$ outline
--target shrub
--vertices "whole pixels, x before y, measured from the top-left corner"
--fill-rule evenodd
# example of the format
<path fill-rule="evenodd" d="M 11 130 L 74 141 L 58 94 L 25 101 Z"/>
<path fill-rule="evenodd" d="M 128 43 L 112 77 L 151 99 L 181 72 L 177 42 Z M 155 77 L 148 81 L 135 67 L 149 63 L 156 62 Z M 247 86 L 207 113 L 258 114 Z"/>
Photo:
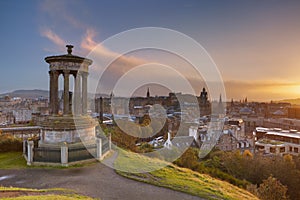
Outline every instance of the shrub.
<path fill-rule="evenodd" d="M 268 179 L 264 180 L 263 181 L 262 185 L 261 183 L 257 191 L 258 193 L 258 197 L 263 200 L 283 200 L 287 199 L 286 195 L 287 191 L 287 187 L 284 185 L 278 180 L 271 175 Z"/>
<path fill-rule="evenodd" d="M 21 152 L 23 144 L 22 139 L 16 138 L 14 136 L 10 135 L 2 135 L 1 133 L 0 138 L 0 152 L 4 152 L 17 151 Z"/>

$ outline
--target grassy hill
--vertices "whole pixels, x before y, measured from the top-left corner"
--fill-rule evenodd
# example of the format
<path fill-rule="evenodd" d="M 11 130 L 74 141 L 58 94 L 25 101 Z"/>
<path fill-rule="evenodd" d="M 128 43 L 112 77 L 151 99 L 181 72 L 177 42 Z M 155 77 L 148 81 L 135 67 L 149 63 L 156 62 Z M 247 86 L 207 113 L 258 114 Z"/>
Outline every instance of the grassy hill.
<path fill-rule="evenodd" d="M 88 200 L 92 200 L 93 198 L 76 194 L 74 191 L 66 189 L 59 188 L 47 189 L 38 189 L 22 188 L 8 187 L 4 187 L 0 186 L 0 198 L 4 200 L 73 200 L 77 199 Z"/>
<path fill-rule="evenodd" d="M 229 183 L 213 178 L 210 176 L 205 174 L 201 174 L 185 168 L 181 168 L 176 166 L 171 163 L 167 163 L 163 161 L 156 159 L 146 157 L 138 154 L 119 151 L 119 153 L 115 163 L 115 167 L 120 170 L 116 172 L 125 177 L 159 186 L 168 188 L 187 193 L 193 195 L 201 197 L 207 199 L 217 199 L 238 200 L 242 199 L 245 200 L 249 199 L 253 200 L 258 199 L 257 197 L 245 190 L 232 185 Z M 145 171 L 151 171 L 149 172 L 139 173 L 135 173 L 136 169 L 141 167 L 145 168 Z M 148 170 L 152 168 L 155 169 L 157 165 L 166 167 L 154 171 Z"/>
<path fill-rule="evenodd" d="M 253 200 L 258 199 L 257 197 L 245 190 L 235 186 L 227 182 L 219 180 L 208 175 L 199 173 L 185 168 L 181 168 L 171 163 L 160 160 L 155 158 L 151 158 L 138 154 L 119 151 L 117 158 L 114 164 L 118 174 L 131 179 L 159 186 L 168 188 L 186 193 L 208 199 L 246 200 L 249 199 Z M 0 153 L 0 169 L 11 169 L 28 168 L 21 152 Z M 40 199 L 74 199 L 79 198 L 74 194 L 68 198 L 65 194 L 61 197 L 57 197 L 58 194 L 48 190 L 43 190 L 39 191 L 32 189 L 26 192 L 26 198 L 18 197 L 20 199 L 38 199 L 40 198 L 32 198 L 32 194 L 41 196 Z M 0 188 L 0 192 L 4 190 L 20 190 L 19 194 L 22 194 L 22 189 L 8 188 Z M 146 171 L 143 173 L 137 173 L 135 172 Z M 87 196 L 82 199 L 89 199 Z M 13 199 L 17 197 L 12 198 L 8 197 L 9 199 Z M 158 170 L 158 166 L 162 168 Z M 44 192 L 39 194 L 36 192 Z"/>
<path fill-rule="evenodd" d="M 8 96 L 13 97 L 19 97 L 29 99 L 35 99 L 41 97 L 48 98 L 49 96 L 49 91 L 47 90 L 34 89 L 32 90 L 16 90 L 14 91 L 1 94 L 0 93 L 0 97 Z M 101 97 L 105 97 L 106 98 L 110 96 L 110 95 L 102 93 L 98 93 L 94 95 L 92 93 L 88 93 L 88 97 L 91 98 L 95 96 L 97 98 Z M 59 97 L 61 97 L 63 92 L 63 90 L 59 90 Z"/>

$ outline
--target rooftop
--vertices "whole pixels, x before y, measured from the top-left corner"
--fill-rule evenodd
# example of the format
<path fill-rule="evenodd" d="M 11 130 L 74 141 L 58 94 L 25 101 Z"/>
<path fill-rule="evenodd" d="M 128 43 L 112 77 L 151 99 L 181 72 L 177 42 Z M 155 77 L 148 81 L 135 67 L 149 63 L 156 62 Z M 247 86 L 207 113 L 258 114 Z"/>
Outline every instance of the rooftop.
<path fill-rule="evenodd" d="M 299 131 L 293 129 L 289 130 L 283 130 L 279 128 L 271 128 L 257 127 L 256 130 L 256 132 L 264 132 L 268 135 L 274 135 L 286 137 L 295 138 L 300 139 L 300 132 L 297 132 Z"/>

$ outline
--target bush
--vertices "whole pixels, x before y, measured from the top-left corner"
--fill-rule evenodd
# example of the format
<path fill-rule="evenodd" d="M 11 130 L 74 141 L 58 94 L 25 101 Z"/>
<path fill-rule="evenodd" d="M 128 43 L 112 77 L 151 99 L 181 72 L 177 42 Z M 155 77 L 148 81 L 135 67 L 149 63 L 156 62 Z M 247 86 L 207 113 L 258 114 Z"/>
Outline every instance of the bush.
<path fill-rule="evenodd" d="M 23 144 L 22 139 L 16 138 L 14 136 L 10 135 L 0 135 L 0 152 L 9 152 L 14 151 L 21 152 Z"/>
<path fill-rule="evenodd" d="M 287 187 L 284 185 L 278 180 L 271 175 L 268 179 L 264 180 L 263 181 L 262 185 L 261 183 L 257 191 L 258 193 L 258 197 L 263 200 L 283 200 L 287 199 L 286 195 L 287 191 Z"/>

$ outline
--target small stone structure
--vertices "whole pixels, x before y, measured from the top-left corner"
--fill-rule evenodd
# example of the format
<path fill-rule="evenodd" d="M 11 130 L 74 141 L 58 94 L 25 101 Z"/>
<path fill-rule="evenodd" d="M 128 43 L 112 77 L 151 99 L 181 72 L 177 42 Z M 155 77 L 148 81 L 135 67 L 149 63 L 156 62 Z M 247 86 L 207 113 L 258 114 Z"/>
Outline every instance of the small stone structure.
<path fill-rule="evenodd" d="M 49 108 L 50 114 L 45 120 L 40 123 L 41 129 L 40 137 L 38 142 L 36 145 L 30 141 L 27 142 L 28 147 L 26 153 L 28 166 L 37 162 L 48 163 L 56 163 L 64 165 L 68 165 L 68 163 L 78 161 L 95 158 L 100 159 L 110 148 L 110 142 L 106 137 L 98 138 L 96 136 L 96 127 L 98 122 L 87 114 L 87 87 L 88 67 L 92 64 L 92 60 L 74 55 L 72 53 L 73 45 L 66 45 L 68 54 L 63 55 L 46 57 L 45 60 L 49 64 L 50 86 L 50 104 Z M 63 108 L 61 112 L 59 109 L 59 91 L 58 93 L 59 77 L 62 73 L 63 77 L 63 82 L 64 86 L 63 95 Z M 74 75 L 74 97 L 69 90 L 70 84 L 70 75 Z"/>

